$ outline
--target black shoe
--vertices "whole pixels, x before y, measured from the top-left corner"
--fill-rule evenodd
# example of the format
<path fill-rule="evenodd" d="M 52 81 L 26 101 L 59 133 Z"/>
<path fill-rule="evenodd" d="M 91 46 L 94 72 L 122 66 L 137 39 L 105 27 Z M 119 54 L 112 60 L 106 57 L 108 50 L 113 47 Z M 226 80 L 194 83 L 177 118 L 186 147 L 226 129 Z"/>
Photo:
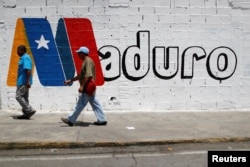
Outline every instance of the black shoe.
<path fill-rule="evenodd" d="M 31 111 L 26 115 L 30 118 L 37 112 L 34 110 L 32 111 Z"/>
<path fill-rule="evenodd" d="M 98 122 L 94 122 L 94 125 L 102 126 L 107 125 L 107 121 L 102 122 L 96 121 Z"/>
<path fill-rule="evenodd" d="M 62 122 L 63 122 L 68 125 L 71 126 L 73 126 L 73 122 L 72 124 L 68 119 L 64 118 L 61 118 Z"/>

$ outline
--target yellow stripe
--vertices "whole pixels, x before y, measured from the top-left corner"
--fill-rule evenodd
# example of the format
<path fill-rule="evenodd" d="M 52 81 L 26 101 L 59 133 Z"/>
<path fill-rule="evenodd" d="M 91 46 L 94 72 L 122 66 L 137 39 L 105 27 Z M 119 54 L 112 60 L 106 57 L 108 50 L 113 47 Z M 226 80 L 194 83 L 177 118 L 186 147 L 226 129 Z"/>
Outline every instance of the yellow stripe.
<path fill-rule="evenodd" d="M 17 53 L 17 47 L 20 45 L 25 45 L 27 48 L 27 52 L 31 57 L 34 65 L 34 63 L 33 58 L 29 44 L 27 38 L 23 21 L 21 18 L 18 18 L 16 24 L 16 28 L 15 32 L 14 37 L 12 48 L 11 57 L 10 56 L 9 70 L 7 80 L 7 85 L 10 86 L 16 86 L 17 75 L 18 69 L 18 65 L 19 57 Z M 35 68 L 32 68 L 32 72 L 33 74 L 33 69 Z"/>

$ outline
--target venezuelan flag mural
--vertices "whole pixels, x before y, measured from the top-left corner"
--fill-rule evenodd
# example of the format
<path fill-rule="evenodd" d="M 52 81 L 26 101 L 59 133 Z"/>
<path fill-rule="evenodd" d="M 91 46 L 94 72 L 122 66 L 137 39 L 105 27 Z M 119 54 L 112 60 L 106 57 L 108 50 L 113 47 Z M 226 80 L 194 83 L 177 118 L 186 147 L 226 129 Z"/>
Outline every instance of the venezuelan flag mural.
<path fill-rule="evenodd" d="M 48 20 L 44 18 L 19 18 L 16 23 L 16 27 L 12 49 L 8 74 L 7 79 L 7 86 L 15 86 L 16 84 L 17 72 L 19 56 L 17 54 L 17 46 L 22 44 L 26 46 L 28 54 L 32 56 L 36 69 L 40 83 L 44 86 L 64 86 L 64 80 L 74 78 L 75 73 L 79 74 L 81 69 L 82 61 L 78 57 L 77 53 L 75 52 L 79 47 L 84 46 L 88 47 L 90 51 L 90 56 L 96 64 L 96 85 L 104 85 L 104 79 L 100 61 L 99 58 L 91 21 L 85 18 L 59 18 L 55 39 Z"/>

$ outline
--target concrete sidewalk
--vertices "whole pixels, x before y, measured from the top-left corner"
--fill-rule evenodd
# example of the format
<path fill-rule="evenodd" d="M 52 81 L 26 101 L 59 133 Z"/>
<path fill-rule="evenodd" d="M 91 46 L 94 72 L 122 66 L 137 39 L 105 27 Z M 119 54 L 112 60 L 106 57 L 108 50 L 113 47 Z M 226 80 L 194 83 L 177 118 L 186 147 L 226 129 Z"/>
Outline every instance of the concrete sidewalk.
<path fill-rule="evenodd" d="M 29 120 L 19 120 L 13 119 L 13 116 L 20 115 L 21 112 L 12 112 L 0 111 L 0 149 L 18 149 L 41 148 L 66 148 L 81 147 L 112 146 L 161 144 L 180 143 L 205 142 L 243 141 L 250 141 L 250 112 L 121 112 L 107 112 L 108 124 L 105 126 L 96 126 L 92 123 L 97 120 L 92 112 L 82 112 L 75 127 L 70 127 L 61 122 L 61 117 L 66 117 L 69 113 L 46 113 L 38 112 Z"/>

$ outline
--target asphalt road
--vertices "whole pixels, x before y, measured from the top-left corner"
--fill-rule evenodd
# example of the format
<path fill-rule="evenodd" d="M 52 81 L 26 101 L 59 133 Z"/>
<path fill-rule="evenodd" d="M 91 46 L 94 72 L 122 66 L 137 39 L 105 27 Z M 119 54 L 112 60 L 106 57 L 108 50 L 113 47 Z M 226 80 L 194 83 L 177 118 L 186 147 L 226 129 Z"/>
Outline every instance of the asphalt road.
<path fill-rule="evenodd" d="M 208 150 L 221 150 L 226 151 L 231 150 L 243 150 L 250 151 L 250 142 L 227 142 L 225 143 L 207 143 L 185 144 L 153 145 L 155 146 L 140 146 L 118 147 L 99 147 L 89 148 L 67 149 L 46 149 L 24 150 L 0 150 L 0 166 L 3 167 L 43 167 L 80 167 L 78 166 L 87 167 L 151 167 L 207 167 L 207 154 Z"/>

